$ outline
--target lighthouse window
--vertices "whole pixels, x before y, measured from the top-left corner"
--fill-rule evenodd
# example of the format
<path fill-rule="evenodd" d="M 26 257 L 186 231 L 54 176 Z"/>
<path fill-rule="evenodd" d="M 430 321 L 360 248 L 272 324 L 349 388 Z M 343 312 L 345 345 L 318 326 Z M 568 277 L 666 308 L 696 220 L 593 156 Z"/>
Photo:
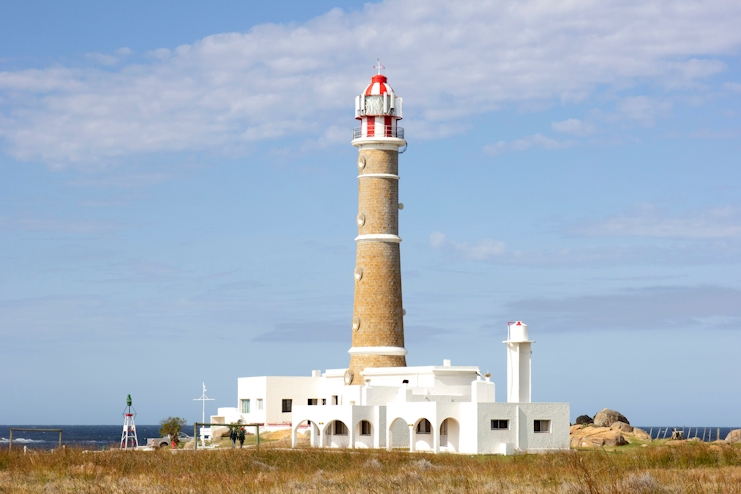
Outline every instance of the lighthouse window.
<path fill-rule="evenodd" d="M 417 428 L 417 433 L 420 434 L 430 434 L 431 432 L 431 424 L 427 419 L 423 419 L 418 423 Z"/>
<path fill-rule="evenodd" d="M 366 96 L 366 115 L 380 115 L 384 114 L 383 109 L 383 96 L 377 95 L 379 96 Z"/>
<path fill-rule="evenodd" d="M 539 433 L 547 433 L 551 432 L 551 421 L 549 420 L 535 420 L 534 423 L 534 432 Z"/>
<path fill-rule="evenodd" d="M 508 425 L 509 420 L 500 420 L 495 419 L 491 420 L 491 430 L 505 430 L 509 428 Z"/>
<path fill-rule="evenodd" d="M 282 412 L 285 413 L 290 413 L 292 410 L 292 400 L 290 399 L 283 399 L 282 402 Z"/>
<path fill-rule="evenodd" d="M 245 399 L 241 400 L 241 413 L 250 413 L 250 400 L 248 399 Z"/>

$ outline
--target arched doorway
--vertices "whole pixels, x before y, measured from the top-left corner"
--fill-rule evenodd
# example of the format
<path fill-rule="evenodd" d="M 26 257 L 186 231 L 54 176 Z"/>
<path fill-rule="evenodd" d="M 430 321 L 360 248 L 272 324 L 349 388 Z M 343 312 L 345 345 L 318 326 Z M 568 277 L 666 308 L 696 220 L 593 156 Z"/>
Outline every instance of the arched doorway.
<path fill-rule="evenodd" d="M 391 450 L 393 448 L 403 448 L 408 450 L 410 445 L 410 428 L 405 420 L 401 418 L 396 418 L 389 424 L 387 432 L 386 445 L 387 450 Z"/>
<path fill-rule="evenodd" d="M 303 420 L 293 426 L 292 433 L 292 447 L 299 447 L 303 446 L 318 447 L 320 446 L 320 431 L 318 425 L 308 420 Z"/>
<path fill-rule="evenodd" d="M 325 426 L 324 433 L 325 434 L 324 443 L 327 446 L 337 448 L 346 448 L 350 447 L 350 433 L 349 429 L 345 423 L 339 420 L 335 420 L 330 422 Z"/>
<path fill-rule="evenodd" d="M 366 420 L 361 420 L 356 424 L 354 436 L 354 448 L 374 448 L 374 441 L 373 436 L 374 428 L 370 421 Z"/>
<path fill-rule="evenodd" d="M 413 434 L 414 432 L 413 442 L 415 451 L 430 451 L 434 450 L 434 429 L 430 421 L 425 418 L 420 418 L 415 424 Z"/>
<path fill-rule="evenodd" d="M 447 418 L 440 424 L 440 451 L 453 452 L 458 452 L 459 448 L 460 426 L 457 420 L 451 418 Z"/>

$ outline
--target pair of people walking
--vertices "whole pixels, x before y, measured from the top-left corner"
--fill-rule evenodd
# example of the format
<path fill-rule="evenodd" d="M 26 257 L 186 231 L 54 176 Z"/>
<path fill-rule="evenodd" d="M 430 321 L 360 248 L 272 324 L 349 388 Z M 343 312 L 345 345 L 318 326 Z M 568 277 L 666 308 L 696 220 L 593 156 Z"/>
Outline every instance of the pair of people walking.
<path fill-rule="evenodd" d="M 232 444 L 232 448 L 236 448 L 236 442 L 238 439 L 241 448 L 242 448 L 245 440 L 245 429 L 242 427 L 237 428 L 231 428 L 230 435 L 230 439 Z"/>

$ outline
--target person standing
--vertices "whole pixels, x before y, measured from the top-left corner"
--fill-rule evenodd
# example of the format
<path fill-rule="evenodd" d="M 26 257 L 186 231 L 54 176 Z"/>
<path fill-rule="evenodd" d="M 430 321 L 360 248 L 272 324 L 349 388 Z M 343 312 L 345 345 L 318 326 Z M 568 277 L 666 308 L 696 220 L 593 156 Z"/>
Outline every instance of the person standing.
<path fill-rule="evenodd" d="M 236 429 L 237 428 L 232 427 L 230 430 L 230 438 L 232 446 L 232 448 L 235 448 L 236 442 L 238 435 Z"/>
<path fill-rule="evenodd" d="M 240 427 L 238 435 L 238 437 L 240 445 L 240 449 L 244 447 L 243 446 L 245 439 L 245 431 L 244 427 Z"/>

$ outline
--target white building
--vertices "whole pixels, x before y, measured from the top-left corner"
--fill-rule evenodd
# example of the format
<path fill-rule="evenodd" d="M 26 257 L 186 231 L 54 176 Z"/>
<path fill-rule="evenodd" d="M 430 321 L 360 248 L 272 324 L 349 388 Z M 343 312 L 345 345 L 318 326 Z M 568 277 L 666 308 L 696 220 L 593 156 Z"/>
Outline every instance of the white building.
<path fill-rule="evenodd" d="M 291 427 L 294 446 L 299 432 L 309 430 L 310 444 L 316 447 L 382 448 L 402 447 L 414 451 L 425 451 L 479 454 L 508 454 L 569 449 L 569 403 L 530 403 L 530 344 L 527 325 L 518 322 L 510 326 L 510 335 L 506 341 L 508 358 L 508 402 L 495 402 L 495 385 L 474 366 L 451 366 L 449 360 L 438 366 L 367 368 L 363 372 L 364 385 L 346 385 L 346 369 L 327 370 L 324 374 L 314 370 L 311 376 L 281 377 L 263 376 L 238 379 L 238 408 L 218 408 L 218 415 L 212 417 L 212 422 L 229 423 L 257 423 L 266 428 Z"/>
<path fill-rule="evenodd" d="M 475 367 L 453 366 L 446 360 L 442 366 L 407 367 L 401 290 L 400 245 L 398 214 L 404 206 L 398 202 L 399 150 L 406 147 L 404 129 L 400 127 L 402 99 L 394 93 L 378 64 L 378 72 L 362 94 L 356 98 L 355 117 L 361 124 L 354 131 L 353 145 L 358 147 L 358 234 L 356 238 L 355 295 L 352 324 L 352 344 L 348 368 L 312 372 L 311 377 L 248 377 L 238 379 L 238 408 L 220 408 L 210 421 L 218 423 L 256 423 L 268 428 L 291 427 L 294 447 L 299 430 L 310 430 L 310 444 L 315 447 L 385 448 L 402 447 L 420 451 L 507 454 L 569 448 L 569 403 L 531 403 L 531 345 L 526 324 L 514 323 L 506 340 L 508 369 L 507 403 L 495 403 L 494 384 Z"/>

